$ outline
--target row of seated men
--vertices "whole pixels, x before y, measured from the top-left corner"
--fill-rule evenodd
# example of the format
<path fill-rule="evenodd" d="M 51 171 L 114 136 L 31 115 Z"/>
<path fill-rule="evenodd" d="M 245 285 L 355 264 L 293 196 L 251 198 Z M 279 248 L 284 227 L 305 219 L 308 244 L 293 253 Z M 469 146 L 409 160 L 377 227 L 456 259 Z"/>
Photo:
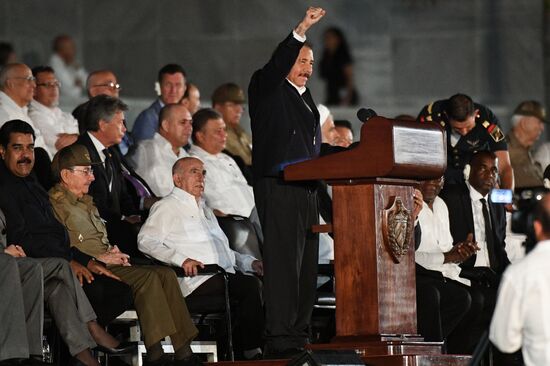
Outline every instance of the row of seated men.
<path fill-rule="evenodd" d="M 437 341 L 446 340 L 447 350 L 451 353 L 472 354 L 483 333 L 488 330 L 496 303 L 497 291 L 502 274 L 510 262 L 505 250 L 506 222 L 504 205 L 492 202 L 488 194 L 497 184 L 498 172 L 496 155 L 491 152 L 479 152 L 473 156 L 465 172 L 465 184 L 446 194 L 442 197 L 438 196 L 443 186 L 444 177 L 422 182 L 415 198 L 418 214 L 415 258 L 417 266 L 417 303 L 419 332 L 428 340 Z M 501 358 L 510 356 L 499 354 Z"/>
<path fill-rule="evenodd" d="M 235 266 L 244 271 L 262 272 L 262 262 L 250 256 L 239 254 L 230 250 L 225 236 L 219 227 L 212 212 L 201 201 L 204 185 L 204 167 L 200 160 L 188 157 L 178 160 L 173 169 L 173 179 L 176 187 L 171 194 L 154 205 L 147 221 L 140 232 L 140 247 L 146 252 L 170 264 L 181 266 L 190 277 L 178 282 L 172 270 L 166 267 L 129 265 L 129 256 L 109 241 L 108 231 L 92 199 L 87 193 L 95 175 L 105 178 L 108 186 L 121 185 L 122 177 L 116 182 L 107 169 L 98 161 L 92 163 L 88 149 L 79 143 L 62 148 L 53 158 L 52 169 L 56 183 L 48 195 L 31 174 L 34 162 L 34 130 L 25 121 L 13 120 L 4 124 L 0 130 L 1 140 L 0 144 L 5 167 L 2 166 L 0 206 L 6 215 L 7 241 L 23 251 L 27 256 L 40 258 L 54 256 L 69 260 L 76 276 L 80 280 L 93 308 L 107 323 L 120 313 L 128 302 L 119 299 L 128 293 L 120 290 L 120 281 L 130 286 L 134 304 L 141 322 L 150 364 L 167 364 L 159 341 L 169 334 L 176 351 L 176 358 L 183 360 L 179 364 L 192 364 L 198 362 L 190 353 L 189 343 L 196 335 L 196 330 L 191 321 L 182 295 L 216 292 L 221 286 L 221 279 L 217 277 L 192 277 L 204 263 L 217 263 L 229 272 L 231 295 L 238 298 L 243 338 L 244 356 L 249 358 L 259 355 L 263 320 L 259 283 L 255 277 L 235 273 Z M 113 115 L 123 112 L 107 108 L 100 113 L 107 113 L 111 128 L 115 126 Z M 99 97 L 115 106 L 120 106 L 117 98 Z M 122 122 L 120 118 L 117 132 L 120 137 Z M 182 250 L 182 243 L 189 244 L 189 237 L 193 242 Z M 103 172 L 93 173 L 100 165 Z M 101 130 L 106 122 L 101 119 Z M 70 349 L 72 355 L 80 356 Z"/>
<path fill-rule="evenodd" d="M 126 135 L 123 117 L 125 106 L 106 97 L 95 97 L 75 111 L 79 124 L 80 137 L 70 132 L 70 144 L 76 140 L 87 147 L 92 161 L 103 163 L 93 167 L 96 180 L 91 183 L 89 189 L 101 216 L 106 222 L 108 236 L 111 242 L 118 244 L 122 252 L 135 256 L 141 255 L 137 248 L 137 235 L 143 219 L 153 204 L 161 197 L 169 194 L 173 187 L 171 169 L 176 160 L 188 154 L 184 147 L 192 134 L 194 143 L 190 152 L 194 155 L 200 157 L 209 173 L 206 177 L 205 196 L 207 204 L 212 208 L 217 216 L 247 218 L 255 224 L 257 234 L 261 237 L 261 229 L 257 223 L 251 189 L 246 183 L 245 174 L 237 169 L 237 162 L 222 152 L 227 133 L 224 129 L 225 119 L 213 110 L 207 109 L 191 114 L 187 107 L 174 103 L 165 103 L 172 94 L 179 96 L 183 90 L 184 74 L 176 65 L 169 65 L 158 74 L 161 85 L 161 97 L 137 119 L 148 122 L 136 123 L 134 130 L 138 132 L 141 125 L 153 127 L 152 139 L 142 140 L 134 151 L 123 157 L 119 149 Z M 10 98 L 23 89 L 20 85 L 32 84 L 30 72 L 23 64 L 5 68 L 3 93 Z M 119 87 L 111 72 L 100 72 L 91 76 L 109 78 L 102 85 L 94 84 L 93 79 L 89 80 L 90 90 L 102 89 L 101 94 L 118 93 Z M 44 75 L 54 79 L 39 83 L 54 91 L 58 88 L 53 71 L 35 72 L 37 79 Z M 334 125 L 323 124 L 323 138 L 330 131 L 334 132 Z M 103 104 L 113 103 L 110 111 L 98 112 Z M 22 81 L 19 85 L 6 82 L 10 78 Z M 242 113 L 242 106 L 225 105 Z M 59 144 L 56 148 L 61 147 L 63 134 L 57 134 Z M 161 260 L 170 263 L 166 254 Z M 49 174 L 38 174 L 44 180 Z M 237 101 L 243 102 L 245 97 L 238 97 Z M 13 76 L 16 71 L 22 75 Z M 234 92 L 242 96 L 242 91 Z M 24 97 L 28 99 L 28 90 Z M 194 129 L 190 128 L 192 120 Z M 134 171 L 133 165 L 139 174 Z"/>

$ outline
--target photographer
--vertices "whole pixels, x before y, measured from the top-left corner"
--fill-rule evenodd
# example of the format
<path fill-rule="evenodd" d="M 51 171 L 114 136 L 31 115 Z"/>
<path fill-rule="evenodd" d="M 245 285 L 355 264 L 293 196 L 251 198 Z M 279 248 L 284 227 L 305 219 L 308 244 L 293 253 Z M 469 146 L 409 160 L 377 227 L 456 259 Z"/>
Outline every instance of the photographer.
<path fill-rule="evenodd" d="M 537 243 L 533 250 L 521 261 L 510 266 L 503 275 L 497 303 L 490 330 L 490 340 L 503 352 L 514 352 L 521 348 L 525 365 L 545 365 L 550 364 L 550 354 L 547 347 L 550 342 L 550 318 L 543 315 L 545 310 L 550 304 L 550 268 L 548 264 L 550 260 L 550 195 L 546 194 L 535 206 L 533 226 Z"/>

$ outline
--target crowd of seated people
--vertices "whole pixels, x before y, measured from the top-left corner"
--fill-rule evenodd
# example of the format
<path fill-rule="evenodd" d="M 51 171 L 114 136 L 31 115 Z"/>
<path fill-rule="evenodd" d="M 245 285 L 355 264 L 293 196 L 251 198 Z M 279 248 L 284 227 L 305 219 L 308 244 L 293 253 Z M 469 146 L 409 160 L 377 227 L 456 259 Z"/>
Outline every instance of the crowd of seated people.
<path fill-rule="evenodd" d="M 189 345 L 197 334 L 186 307 L 185 297 L 222 290 L 218 276 L 192 277 L 202 265 L 215 263 L 230 273 L 230 295 L 240 306 L 235 314 L 241 324 L 242 358 L 251 359 L 262 357 L 263 312 L 260 281 L 263 270 L 261 258 L 233 251 L 223 228 L 226 220 L 245 220 L 251 224 L 261 246 L 263 236 L 254 201 L 251 168 L 251 136 L 239 125 L 247 97 L 236 83 L 223 83 L 213 92 L 211 108 L 201 108 L 199 87 L 187 82 L 188 76 L 181 64 L 167 64 L 158 71 L 159 98 L 139 114 L 130 133 L 124 115 L 128 107 L 120 98 L 121 87 L 113 71 L 104 68 L 88 74 L 74 61 L 74 45 L 68 35 L 57 38 L 52 65 L 32 67 L 21 63 L 8 62 L 0 71 L 0 207 L 6 236 L 2 246 L 0 289 L 13 294 L 0 312 L 13 345 L 0 345 L 0 362 L 33 362 L 40 357 L 43 308 L 45 302 L 72 356 L 85 365 L 97 364 L 90 351 L 95 348 L 117 353 L 131 346 L 112 338 L 103 328 L 132 305 L 136 310 L 141 324 L 150 366 L 168 364 L 160 342 L 169 335 L 175 350 L 175 364 L 192 365 L 199 363 Z M 419 333 L 427 340 L 445 341 L 449 352 L 472 353 L 483 332 L 488 329 L 494 308 L 501 276 L 510 262 L 507 252 L 511 206 L 490 201 L 490 191 L 496 187 L 520 190 L 543 186 L 542 173 L 550 161 L 550 151 L 544 143 L 536 153 L 532 149 L 545 127 L 545 111 L 540 103 L 530 100 L 521 102 L 512 113 L 512 129 L 506 134 L 501 131 L 497 117 L 489 109 L 462 93 L 424 106 L 417 119 L 418 123 L 436 123 L 447 131 L 447 169 L 443 177 L 421 183 L 417 196 L 416 274 Z M 348 148 L 354 140 L 350 122 L 334 120 L 326 107 L 319 106 L 324 152 L 333 152 Z M 76 96 L 86 91 L 89 99 L 70 114 L 57 107 L 60 95 Z M 321 184 L 326 204 L 321 220 L 331 222 L 330 187 Z M 323 262 L 334 259 L 332 238 L 324 233 Z M 172 270 L 157 263 L 183 268 L 188 277 L 178 280 Z M 67 74 L 79 77 L 65 90 Z M 156 265 L 142 263 L 138 259 L 154 258 Z"/>

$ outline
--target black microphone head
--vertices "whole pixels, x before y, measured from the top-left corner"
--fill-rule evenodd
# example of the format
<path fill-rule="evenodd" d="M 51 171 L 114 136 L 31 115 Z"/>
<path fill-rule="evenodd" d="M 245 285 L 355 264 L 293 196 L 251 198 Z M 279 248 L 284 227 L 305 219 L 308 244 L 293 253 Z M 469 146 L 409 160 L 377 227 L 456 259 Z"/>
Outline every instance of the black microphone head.
<path fill-rule="evenodd" d="M 357 114 L 357 118 L 363 123 L 367 121 L 371 118 L 377 116 L 377 114 L 374 110 L 370 109 L 362 108 L 358 110 Z"/>

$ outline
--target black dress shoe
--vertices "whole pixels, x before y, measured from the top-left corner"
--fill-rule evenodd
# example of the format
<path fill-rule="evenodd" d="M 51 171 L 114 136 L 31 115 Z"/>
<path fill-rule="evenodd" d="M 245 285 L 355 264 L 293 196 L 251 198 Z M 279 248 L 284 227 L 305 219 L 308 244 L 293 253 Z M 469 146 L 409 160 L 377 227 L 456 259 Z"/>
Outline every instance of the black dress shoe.
<path fill-rule="evenodd" d="M 202 366 L 204 365 L 197 355 L 194 354 L 182 360 L 174 360 L 174 361 L 173 365 L 178 366 Z"/>
<path fill-rule="evenodd" d="M 294 348 L 288 348 L 280 350 L 274 350 L 268 349 L 264 352 L 263 359 L 290 359 L 304 352 L 304 348 L 298 347 Z"/>
<path fill-rule="evenodd" d="M 158 359 L 153 361 L 145 360 L 144 359 L 143 366 L 170 366 L 174 365 L 173 361 L 172 361 L 171 357 L 167 356 L 168 355 L 164 355 Z"/>
<path fill-rule="evenodd" d="M 70 361 L 69 362 L 69 366 L 87 366 L 75 357 L 72 357 Z"/>
<path fill-rule="evenodd" d="M 111 355 L 118 355 L 131 353 L 137 351 L 137 342 L 121 342 L 117 347 L 113 348 L 100 345 L 98 345 L 92 350 L 97 351 Z"/>

